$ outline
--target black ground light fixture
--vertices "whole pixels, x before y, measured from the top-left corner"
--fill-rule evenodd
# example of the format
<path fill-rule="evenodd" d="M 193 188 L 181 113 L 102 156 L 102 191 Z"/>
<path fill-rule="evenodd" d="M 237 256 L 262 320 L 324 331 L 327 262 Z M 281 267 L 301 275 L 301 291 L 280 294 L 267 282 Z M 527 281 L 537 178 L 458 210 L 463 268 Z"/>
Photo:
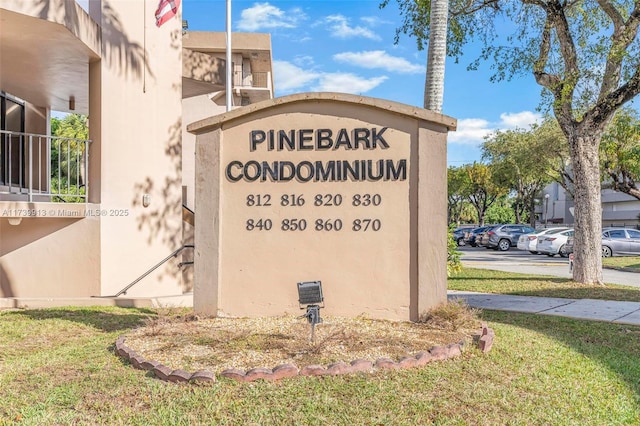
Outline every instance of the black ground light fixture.
<path fill-rule="evenodd" d="M 323 322 L 320 316 L 320 308 L 324 306 L 324 302 L 322 290 L 321 281 L 309 281 L 307 282 L 301 282 L 297 283 L 300 309 L 304 309 L 306 306 L 306 314 L 302 317 L 306 317 L 311 326 L 311 342 L 314 343 L 315 331 L 315 325 Z"/>

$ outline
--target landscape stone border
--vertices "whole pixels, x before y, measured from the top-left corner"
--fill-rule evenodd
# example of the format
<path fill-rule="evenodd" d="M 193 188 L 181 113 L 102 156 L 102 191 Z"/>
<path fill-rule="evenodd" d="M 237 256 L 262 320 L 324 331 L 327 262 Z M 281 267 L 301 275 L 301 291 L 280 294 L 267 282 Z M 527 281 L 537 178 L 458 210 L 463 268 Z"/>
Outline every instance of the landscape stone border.
<path fill-rule="evenodd" d="M 258 380 L 274 381 L 299 376 L 331 376 L 356 373 L 369 373 L 379 370 L 391 370 L 411 368 L 424 366 L 434 361 L 444 360 L 460 356 L 466 342 L 462 342 L 433 347 L 427 351 L 420 352 L 413 356 L 405 356 L 397 362 L 389 358 L 379 358 L 374 362 L 364 359 L 356 359 L 349 363 L 341 362 L 332 363 L 325 367 L 321 365 L 309 365 L 299 369 L 293 364 L 282 364 L 271 369 L 258 367 L 245 371 L 237 369 L 227 369 L 221 372 L 219 376 L 242 382 L 252 382 Z M 205 370 L 201 370 L 191 373 L 181 369 L 174 370 L 156 361 L 146 360 L 139 354 L 125 345 L 125 336 L 119 336 L 115 343 L 115 352 L 135 368 L 152 372 L 157 379 L 175 383 L 189 383 L 200 384 L 217 382 L 216 374 Z M 485 353 L 490 352 L 496 333 L 483 322 L 480 333 L 472 337 L 479 350 Z"/>

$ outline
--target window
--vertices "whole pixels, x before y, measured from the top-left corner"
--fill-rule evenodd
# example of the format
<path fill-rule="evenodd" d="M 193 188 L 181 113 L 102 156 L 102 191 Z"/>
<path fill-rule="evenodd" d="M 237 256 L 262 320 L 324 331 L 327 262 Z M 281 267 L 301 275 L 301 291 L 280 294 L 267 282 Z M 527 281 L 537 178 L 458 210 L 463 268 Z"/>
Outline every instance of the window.
<path fill-rule="evenodd" d="M 15 186 L 20 186 L 24 181 L 24 165 L 26 161 L 23 143 L 20 136 L 3 133 L 0 136 L 0 184 Z M 22 133 L 24 132 L 25 112 L 24 102 L 0 91 L 0 130 Z"/>
<path fill-rule="evenodd" d="M 640 239 L 640 231 L 629 229 L 631 230 L 627 230 L 627 234 L 628 233 L 630 238 L 639 239 Z"/>
<path fill-rule="evenodd" d="M 610 238 L 619 239 L 626 239 L 626 235 L 624 231 L 625 230 L 612 230 L 610 231 L 609 232 L 609 236 Z"/>

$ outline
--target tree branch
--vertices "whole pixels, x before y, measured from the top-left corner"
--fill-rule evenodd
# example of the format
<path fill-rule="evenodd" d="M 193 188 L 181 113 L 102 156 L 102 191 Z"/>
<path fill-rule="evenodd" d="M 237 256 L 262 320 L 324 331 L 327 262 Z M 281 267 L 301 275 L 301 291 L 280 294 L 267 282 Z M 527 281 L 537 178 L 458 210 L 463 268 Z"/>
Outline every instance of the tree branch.
<path fill-rule="evenodd" d="M 634 197 L 640 200 L 640 189 L 637 188 L 636 183 L 631 173 L 627 169 L 616 170 L 610 167 L 605 168 L 605 173 L 609 176 L 612 181 L 611 187 L 616 191 L 621 192 Z"/>
<path fill-rule="evenodd" d="M 560 83 L 560 78 L 556 75 L 548 74 L 545 70 L 548 62 L 550 49 L 551 31 L 552 25 L 549 15 L 547 18 L 541 37 L 538 59 L 537 57 L 533 67 L 533 73 L 537 83 L 550 90 L 556 96 L 560 96 L 556 91 Z"/>
<path fill-rule="evenodd" d="M 499 9 L 499 0 L 484 0 L 477 3 L 473 0 L 466 2 L 461 8 L 457 10 L 450 9 L 450 16 L 455 17 L 465 15 L 470 15 L 481 10 L 485 8 L 490 7 L 494 9 Z"/>
<path fill-rule="evenodd" d="M 597 103 L 593 110 L 591 117 L 592 122 L 603 122 L 609 117 L 620 107 L 625 103 L 631 100 L 640 93 L 640 67 L 636 67 L 636 71 L 626 84 L 611 92 Z"/>
<path fill-rule="evenodd" d="M 622 26 L 624 25 L 624 21 L 622 17 L 618 11 L 613 4 L 609 1 L 601 0 L 596 0 L 606 14 L 609 16 L 613 23 L 614 27 L 614 33 L 619 31 Z"/>
<path fill-rule="evenodd" d="M 545 26 L 541 36 L 539 56 L 534 65 L 534 75 L 538 83 L 550 90 L 553 94 L 556 102 L 554 108 L 557 119 L 566 122 L 572 120 L 572 106 L 573 96 L 579 75 L 576 49 L 565 13 L 565 6 L 557 0 L 545 2 L 537 0 L 521 0 L 526 4 L 538 5 L 546 12 Z M 551 46 L 551 33 L 554 29 L 559 42 L 560 52 L 564 62 L 564 77 L 547 74 L 545 70 L 547 65 Z"/>
<path fill-rule="evenodd" d="M 614 6 L 609 1 L 601 0 L 597 1 L 613 22 L 614 27 L 614 31 L 611 37 L 611 47 L 608 54 L 603 77 L 603 81 L 599 95 L 599 100 L 602 100 L 618 86 L 620 80 L 622 65 L 627 49 L 633 42 L 637 34 L 640 23 L 640 12 L 637 2 L 635 8 L 631 13 L 626 23 L 620 14 Z"/>
<path fill-rule="evenodd" d="M 567 120 L 572 117 L 572 109 L 573 96 L 580 72 L 578 66 L 576 48 L 572 37 L 570 28 L 562 5 L 557 1 L 553 1 L 548 4 L 547 10 L 559 41 L 561 54 L 564 62 L 564 77 L 560 97 L 555 97 L 559 104 L 556 108 L 556 113 L 559 113 Z"/>

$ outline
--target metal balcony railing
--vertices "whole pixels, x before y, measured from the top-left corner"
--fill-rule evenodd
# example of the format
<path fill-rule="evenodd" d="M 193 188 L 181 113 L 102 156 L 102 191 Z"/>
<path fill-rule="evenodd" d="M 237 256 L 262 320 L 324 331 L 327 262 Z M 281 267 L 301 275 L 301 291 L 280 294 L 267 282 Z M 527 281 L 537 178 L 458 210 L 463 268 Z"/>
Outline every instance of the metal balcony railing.
<path fill-rule="evenodd" d="M 88 179 L 89 151 L 90 141 L 86 140 L 16 132 L 1 130 L 0 135 L 0 200 L 14 200 L 62 202 L 88 202 Z"/>
<path fill-rule="evenodd" d="M 267 88 L 269 87 L 269 83 L 270 73 L 266 72 L 256 72 L 252 74 L 253 78 L 252 79 L 252 87 L 261 88 Z"/>
<path fill-rule="evenodd" d="M 249 73 L 243 76 L 238 72 L 234 79 L 235 81 L 235 86 L 239 88 L 270 88 L 270 72 L 254 72 L 253 73 Z"/>

